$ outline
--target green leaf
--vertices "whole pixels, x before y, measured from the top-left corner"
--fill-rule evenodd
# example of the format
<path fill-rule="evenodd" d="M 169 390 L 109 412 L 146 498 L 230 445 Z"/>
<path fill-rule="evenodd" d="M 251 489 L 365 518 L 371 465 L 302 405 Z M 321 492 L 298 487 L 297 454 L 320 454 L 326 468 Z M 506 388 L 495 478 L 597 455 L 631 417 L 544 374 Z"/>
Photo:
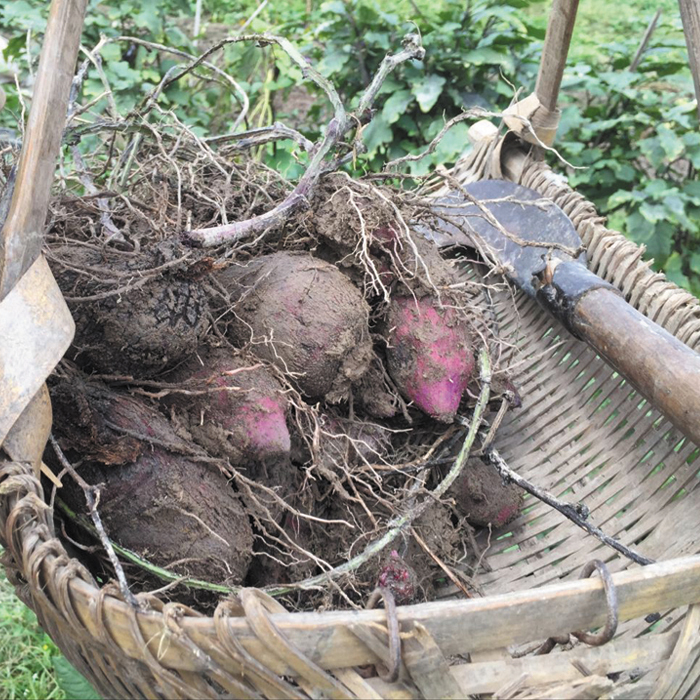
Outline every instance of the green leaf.
<path fill-rule="evenodd" d="M 660 125 L 657 131 L 659 142 L 665 152 L 668 159 L 672 161 L 679 157 L 684 152 L 684 144 L 682 139 L 673 131 L 664 125 Z"/>
<path fill-rule="evenodd" d="M 627 219 L 626 228 L 630 238 L 637 243 L 645 243 L 654 235 L 654 225 L 642 216 L 639 212 L 636 211 L 631 213 Z"/>
<path fill-rule="evenodd" d="M 638 175 L 637 171 L 632 167 L 624 162 L 620 166 L 617 172 L 617 178 L 624 182 L 633 182 L 637 179 Z"/>
<path fill-rule="evenodd" d="M 100 697 L 91 685 L 68 661 L 64 656 L 55 656 L 53 660 L 56 679 L 59 686 L 63 691 L 69 700 L 100 700 Z"/>
<path fill-rule="evenodd" d="M 140 11 L 133 15 L 133 20 L 137 27 L 148 29 L 152 34 L 157 36 L 161 28 L 158 3 L 154 0 L 142 0 Z"/>
<path fill-rule="evenodd" d="M 613 208 L 619 205 L 630 202 L 641 202 L 645 200 L 645 195 L 637 190 L 629 191 L 620 190 L 611 195 L 608 200 L 608 208 Z"/>
<path fill-rule="evenodd" d="M 409 90 L 405 89 L 392 93 L 385 103 L 382 111 L 382 115 L 387 124 L 393 124 L 404 114 L 408 105 L 415 99 Z"/>
<path fill-rule="evenodd" d="M 332 0 L 332 1 L 323 3 L 321 6 L 321 11 L 331 13 L 342 15 L 346 15 L 346 9 L 344 3 L 340 0 Z"/>
<path fill-rule="evenodd" d="M 126 61 L 115 61 L 107 64 L 106 69 L 111 87 L 115 91 L 128 89 L 133 87 L 140 82 L 140 72 L 132 69 Z"/>
<path fill-rule="evenodd" d="M 644 195 L 648 197 L 660 198 L 662 195 L 666 195 L 671 191 L 678 191 L 661 179 L 654 179 L 644 185 Z"/>
<path fill-rule="evenodd" d="M 665 206 L 673 215 L 678 222 L 687 230 L 691 232 L 697 232 L 697 225 L 695 222 L 688 218 L 685 208 L 685 203 L 681 197 L 676 194 L 673 194 L 664 198 L 663 202 Z"/>
<path fill-rule="evenodd" d="M 426 76 L 421 82 L 414 84 L 412 90 L 418 102 L 421 111 L 425 113 L 431 110 L 437 101 L 442 91 L 446 78 L 434 74 Z"/>
<path fill-rule="evenodd" d="M 672 251 L 672 246 L 674 230 L 673 226 L 667 222 L 660 222 L 655 228 L 652 234 L 645 243 L 647 250 L 647 256 L 654 258 L 656 264 L 654 269 L 660 269 L 664 264 Z"/>
<path fill-rule="evenodd" d="M 470 64 L 475 66 L 488 65 L 499 65 L 508 58 L 504 51 L 500 51 L 487 47 L 483 47 L 465 53 L 462 58 L 465 64 Z"/>
<path fill-rule="evenodd" d="M 640 214 L 651 224 L 655 224 L 666 219 L 667 215 L 666 208 L 662 205 L 658 204 L 654 204 L 648 201 L 644 201 L 639 210 Z"/>
<path fill-rule="evenodd" d="M 350 46 L 346 45 L 328 52 L 324 56 L 319 65 L 319 71 L 326 76 L 330 76 L 340 71 L 350 58 Z"/>
<path fill-rule="evenodd" d="M 366 128 L 362 131 L 363 140 L 367 148 L 369 155 L 373 152 L 382 144 L 392 141 L 393 135 L 391 127 L 387 124 L 382 115 L 376 115 Z"/>
<path fill-rule="evenodd" d="M 18 29 L 43 32 L 46 25 L 46 18 L 45 13 L 48 13 L 48 3 L 43 3 L 43 12 L 41 3 L 37 8 L 36 3 L 32 5 L 24 0 L 13 0 L 9 2 L 0 3 L 0 17 L 2 24 L 13 28 L 14 32 Z"/>
<path fill-rule="evenodd" d="M 465 122 L 461 122 L 454 125 L 445 135 L 438 144 L 436 150 L 436 160 L 440 163 L 454 162 L 460 155 L 465 152 L 470 145 L 468 138 L 468 126 Z"/>
<path fill-rule="evenodd" d="M 10 61 L 21 56 L 25 49 L 27 37 L 25 33 L 12 38 L 8 41 L 7 45 L 3 51 L 3 56 L 6 61 Z"/>
<path fill-rule="evenodd" d="M 683 260 L 678 252 L 673 252 L 668 258 L 664 266 L 664 270 L 666 275 L 669 280 L 682 287 L 687 288 L 689 287 L 689 281 L 686 275 L 682 271 Z"/>
<path fill-rule="evenodd" d="M 662 166 L 666 153 L 660 142 L 660 138 L 655 137 L 643 139 L 639 142 L 640 149 L 643 155 L 646 156 L 655 169 L 659 169 Z"/>
<path fill-rule="evenodd" d="M 372 31 L 368 31 L 364 33 L 363 39 L 365 44 L 379 47 L 384 51 L 389 51 L 392 47 L 391 37 L 387 32 Z"/>
<path fill-rule="evenodd" d="M 696 146 L 700 146 L 700 134 L 693 132 L 690 132 L 683 134 L 682 139 L 685 145 L 689 147 Z"/>

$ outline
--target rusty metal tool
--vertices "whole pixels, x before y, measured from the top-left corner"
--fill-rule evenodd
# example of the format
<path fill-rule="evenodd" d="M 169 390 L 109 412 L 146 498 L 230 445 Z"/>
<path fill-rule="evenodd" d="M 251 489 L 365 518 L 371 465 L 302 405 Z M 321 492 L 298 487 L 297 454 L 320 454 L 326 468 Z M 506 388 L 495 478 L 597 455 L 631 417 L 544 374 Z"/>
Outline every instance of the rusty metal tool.
<path fill-rule="evenodd" d="M 496 259 L 509 279 L 530 296 L 534 298 L 575 336 L 585 341 L 675 425 L 695 442 L 700 445 L 700 355 L 628 304 L 618 289 L 596 275 L 587 268 L 581 240 L 570 219 L 558 206 L 535 191 L 508 181 L 485 180 L 473 183 L 436 200 L 432 208 L 439 220 L 436 228 L 420 227 L 421 232 L 440 246 L 464 245 L 482 249 L 485 254 Z"/>

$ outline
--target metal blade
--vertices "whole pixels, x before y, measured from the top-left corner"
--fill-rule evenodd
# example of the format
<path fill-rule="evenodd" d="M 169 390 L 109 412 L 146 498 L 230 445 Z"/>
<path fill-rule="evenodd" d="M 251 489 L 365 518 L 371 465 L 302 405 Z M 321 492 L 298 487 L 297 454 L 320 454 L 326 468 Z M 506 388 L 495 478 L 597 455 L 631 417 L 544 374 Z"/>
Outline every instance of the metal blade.
<path fill-rule="evenodd" d="M 485 246 L 504 268 L 508 277 L 531 296 L 535 296 L 534 278 L 544 270 L 548 257 L 563 260 L 576 260 L 586 266 L 585 254 L 579 252 L 581 240 L 568 216 L 555 204 L 534 190 L 504 180 L 483 180 L 465 186 L 464 190 L 488 209 L 506 233 L 489 221 L 481 209 L 466 198 L 462 192 L 454 192 L 435 201 L 433 211 L 439 217 L 437 228 L 417 227 L 420 232 L 441 247 L 459 245 L 477 248 Z"/>

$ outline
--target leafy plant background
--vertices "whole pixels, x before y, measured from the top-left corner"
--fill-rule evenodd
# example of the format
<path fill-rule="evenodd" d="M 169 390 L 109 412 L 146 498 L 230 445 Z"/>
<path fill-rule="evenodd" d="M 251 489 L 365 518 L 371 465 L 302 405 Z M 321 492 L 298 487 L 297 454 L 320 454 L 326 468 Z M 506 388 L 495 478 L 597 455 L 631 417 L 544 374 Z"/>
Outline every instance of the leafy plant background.
<path fill-rule="evenodd" d="M 403 64 L 382 87 L 373 118 L 362 134 L 368 151 L 353 164 L 357 172 L 377 170 L 388 159 L 421 151 L 449 119 L 469 107 L 480 106 L 497 111 L 507 106 L 517 88 L 533 90 L 549 4 L 543 0 L 397 0 L 389 6 L 377 0 L 291 0 L 268 3 L 250 20 L 256 9 L 256 0 L 204 0 L 202 33 L 192 37 L 194 0 L 126 0 L 107 2 L 90 1 L 82 45 L 92 49 L 103 35 L 112 38 L 129 35 L 196 53 L 235 31 L 268 32 L 287 36 L 336 86 L 347 105 L 361 92 L 388 51 L 396 50 L 407 31 L 419 31 L 427 53 L 424 61 Z M 674 281 L 700 297 L 700 137 L 686 50 L 675 0 L 635 0 L 615 4 L 602 0 L 589 0 L 581 5 L 562 88 L 562 118 L 556 146 L 573 168 L 552 164 L 609 219 L 609 225 L 647 247 L 647 256 Z M 245 129 L 284 120 L 314 140 L 328 118 L 327 98 L 302 80 L 301 72 L 279 49 L 240 44 L 228 46 L 212 60 L 237 80 L 252 99 Z M 9 100 L 0 115 L 0 153 L 9 158 L 8 147 L 18 142 L 31 91 L 49 4 L 43 0 L 15 0 L 0 4 L 0 80 Z M 126 41 L 108 43 L 101 51 L 102 65 L 117 108 L 123 113 L 137 105 L 179 60 Z M 239 109 L 235 95 L 215 83 L 190 76 L 167 88 L 158 101 L 201 135 L 227 134 Z M 439 163 L 452 164 L 466 148 L 467 122 L 454 126 L 430 157 L 406 167 L 417 176 Z M 288 141 L 260 148 L 257 155 L 292 179 L 302 172 L 305 161 Z M 659 7 L 663 16 L 636 71 L 629 70 L 646 25 Z M 105 85 L 93 69 L 83 87 L 84 101 L 104 96 Z M 92 109 L 108 118 L 108 100 L 100 98 Z M 71 673 L 58 662 L 57 676 L 64 684 Z M 50 655 L 58 653 L 43 637 L 39 646 Z M 26 683 L 23 691 L 9 697 L 36 697 Z M 64 692 L 52 686 L 50 697 L 61 698 Z M 89 137 L 79 147 L 90 150 Z"/>
<path fill-rule="evenodd" d="M 613 7 L 599 0 L 589 0 L 582 8 L 562 89 L 563 117 L 558 136 L 559 151 L 577 170 L 556 165 L 570 176 L 570 182 L 610 217 L 610 225 L 647 247 L 648 255 L 671 279 L 700 296 L 700 187 L 695 176 L 700 160 L 700 140 L 685 46 L 674 0 L 638 0 Z M 533 89 L 549 4 L 538 0 L 401 0 L 389 6 L 376 0 L 293 0 L 283 3 L 269 2 L 250 23 L 255 7 L 253 0 L 206 0 L 199 50 L 234 31 L 269 31 L 289 37 L 336 86 L 348 105 L 367 84 L 386 52 L 396 49 L 407 31 L 419 31 L 427 51 L 425 60 L 402 65 L 383 85 L 374 117 L 362 134 L 368 151 L 354 166 L 360 171 L 377 169 L 384 161 L 421 150 L 441 129 L 445 121 L 466 107 L 505 108 L 517 88 Z M 301 91 L 302 73 L 281 51 L 242 43 L 222 50 L 219 64 L 239 81 L 253 101 L 246 127 L 266 125 L 277 119 L 289 121 L 313 139 L 324 124 L 328 108 L 324 97 L 308 82 Z M 91 1 L 82 43 L 91 48 L 102 36 L 131 35 L 196 53 L 192 35 L 193 2 L 185 0 L 125 0 L 117 4 Z M 105 73 L 119 111 L 129 111 L 153 88 L 177 59 L 125 42 L 109 43 L 101 52 Z M 165 90 L 160 104 L 174 111 L 200 135 L 226 133 L 237 108 L 236 97 L 216 84 L 189 77 Z M 0 7 L 0 33 L 9 40 L 3 51 L 5 61 L 13 61 L 26 100 L 31 94 L 29 63 L 36 64 L 48 4 L 37 0 L 16 0 Z M 409 172 L 421 175 L 437 163 L 452 164 L 465 148 L 468 123 L 462 122 L 450 131 L 431 156 L 408 166 Z M 298 176 L 306 163 L 287 142 L 268 146 L 259 155 L 290 178 Z M 665 10 L 637 71 L 628 70 L 644 29 L 657 7 Z M 12 130 L 23 112 L 16 86 L 7 82 L 8 108 L 0 114 L 0 125 Z M 98 98 L 106 88 L 93 70 L 84 87 L 85 98 Z"/>

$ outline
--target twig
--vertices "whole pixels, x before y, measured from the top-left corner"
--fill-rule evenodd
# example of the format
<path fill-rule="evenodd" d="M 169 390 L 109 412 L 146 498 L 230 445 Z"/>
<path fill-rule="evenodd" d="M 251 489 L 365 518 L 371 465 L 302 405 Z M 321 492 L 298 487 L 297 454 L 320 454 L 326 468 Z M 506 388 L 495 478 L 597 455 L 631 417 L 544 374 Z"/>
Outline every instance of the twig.
<path fill-rule="evenodd" d="M 250 219 L 210 228 L 188 231 L 184 239 L 196 247 L 210 247 L 228 243 L 234 243 L 244 237 L 261 233 L 286 221 L 292 213 L 307 203 L 318 180 L 327 169 L 323 167 L 326 157 L 340 142 L 351 124 L 336 90 L 329 81 L 308 64 L 305 59 L 291 43 L 281 37 L 255 34 L 229 38 L 212 47 L 212 51 L 227 43 L 246 41 L 277 44 L 301 67 L 303 75 L 314 81 L 327 95 L 334 109 L 334 116 L 326 127 L 323 138 L 316 145 L 308 167 L 291 193 L 279 204 L 270 211 Z M 425 53 L 416 35 L 408 35 L 404 38 L 402 50 L 396 54 L 386 56 L 373 80 L 361 97 L 357 113 L 362 117 L 369 109 L 381 85 L 388 75 L 399 64 L 413 58 L 421 58 Z"/>
<path fill-rule="evenodd" d="M 631 63 L 629 68 L 630 72 L 636 72 L 644 52 L 650 40 L 662 12 L 661 8 L 659 8 L 647 27 L 639 46 Z"/>
<path fill-rule="evenodd" d="M 125 239 L 122 233 L 112 220 L 108 202 L 104 197 L 96 197 L 96 201 L 100 212 L 100 219 L 103 229 L 108 232 L 107 241 L 113 240 L 125 242 Z M 87 195 L 94 195 L 98 194 L 98 190 L 84 162 L 78 147 L 74 145 L 71 149 L 75 166 L 77 170 L 78 178 L 85 188 Z"/>
<path fill-rule="evenodd" d="M 203 56 L 198 58 L 184 51 L 161 44 L 130 36 L 120 36 L 112 41 L 128 41 L 152 50 L 161 51 L 194 61 L 197 65 L 201 64 L 219 75 L 223 78 L 233 87 L 240 99 L 242 106 L 241 112 L 236 118 L 232 127 L 234 132 L 244 120 L 249 110 L 249 99 L 247 94 L 240 85 L 240 84 L 224 71 L 214 64 L 202 60 Z M 186 68 L 184 72 L 188 72 Z"/>
<path fill-rule="evenodd" d="M 615 539 L 607 535 L 599 528 L 586 521 L 590 513 L 587 507 L 582 503 L 574 504 L 562 501 L 547 491 L 536 486 L 511 469 L 495 448 L 490 448 L 485 455 L 496 468 L 503 479 L 514 483 L 543 502 L 555 509 L 578 526 L 598 539 L 604 544 L 614 549 L 636 563 L 643 565 L 653 564 L 654 560 L 648 558 L 625 546 Z"/>
<path fill-rule="evenodd" d="M 383 166 L 383 171 L 389 170 L 407 162 L 415 162 L 420 160 L 434 152 L 438 144 L 449 130 L 456 124 L 469 119 L 492 117 L 498 117 L 503 116 L 499 113 L 495 113 L 489 112 L 481 108 L 475 108 L 466 111 L 459 115 L 451 119 L 446 123 L 438 134 L 431 142 L 425 150 L 418 154 L 408 154 L 394 160 L 390 161 Z"/>
<path fill-rule="evenodd" d="M 135 608 L 141 609 L 139 602 L 130 590 L 123 570 L 112 545 L 104 529 L 97 507 L 101 495 L 98 487 L 89 485 L 77 472 L 65 456 L 54 436 L 50 434 L 50 441 L 57 457 L 64 468 L 73 478 L 83 491 L 95 529 L 114 569 L 122 595 L 127 602 Z"/>
<path fill-rule="evenodd" d="M 164 581 L 181 584 L 188 587 L 230 594 L 235 594 L 239 592 L 240 588 L 226 586 L 202 580 L 181 576 L 156 565 L 131 550 L 112 542 L 108 539 L 110 547 L 126 560 L 136 565 Z M 66 516 L 94 536 L 100 535 L 94 526 L 88 523 L 61 500 L 57 498 L 56 503 Z"/>
<path fill-rule="evenodd" d="M 196 48 L 198 41 L 198 37 L 200 33 L 201 29 L 201 20 L 202 8 L 203 0 L 196 0 L 195 11 L 192 34 L 192 43 Z"/>
<path fill-rule="evenodd" d="M 431 557 L 444 573 L 445 573 L 455 586 L 461 590 L 468 599 L 473 597 L 462 583 L 447 566 L 428 546 L 416 531 L 414 527 L 411 530 L 412 535 L 421 548 Z"/>
<path fill-rule="evenodd" d="M 252 23 L 257 16 L 261 13 L 268 3 L 268 0 L 263 0 L 240 28 L 238 33 L 243 33 Z"/>
<path fill-rule="evenodd" d="M 425 50 L 421 44 L 420 37 L 416 34 L 407 34 L 402 41 L 402 50 L 394 55 L 390 54 L 386 55 L 370 84 L 366 89 L 360 99 L 357 111 L 358 117 L 362 118 L 366 111 L 370 109 L 378 92 L 388 75 L 399 65 L 410 59 L 422 60 L 425 55 Z"/>
<path fill-rule="evenodd" d="M 113 95 L 112 90 L 102 65 L 102 58 L 100 54 L 101 50 L 110 40 L 103 36 L 97 44 L 91 51 L 81 45 L 81 50 L 88 58 L 96 70 L 104 88 L 109 106 L 109 112 L 114 119 L 119 119 L 119 112 Z"/>
<path fill-rule="evenodd" d="M 238 150 L 242 150 L 277 140 L 290 139 L 297 143 L 307 152 L 312 150 L 314 144 L 299 132 L 279 122 L 271 125 L 233 134 L 222 135 L 203 139 L 204 143 L 211 145 L 220 145 L 231 142 L 236 142 L 233 147 Z"/>
<path fill-rule="evenodd" d="M 85 59 L 73 78 L 69 95 L 69 103 L 67 113 L 67 125 L 73 117 L 77 109 L 77 100 L 88 69 L 90 64 L 90 59 Z"/>
<path fill-rule="evenodd" d="M 497 414 L 492 423 L 485 438 L 482 442 L 482 446 L 477 454 L 481 455 L 487 452 L 506 413 L 511 404 L 510 400 L 506 397 L 504 397 L 501 402 Z"/>

